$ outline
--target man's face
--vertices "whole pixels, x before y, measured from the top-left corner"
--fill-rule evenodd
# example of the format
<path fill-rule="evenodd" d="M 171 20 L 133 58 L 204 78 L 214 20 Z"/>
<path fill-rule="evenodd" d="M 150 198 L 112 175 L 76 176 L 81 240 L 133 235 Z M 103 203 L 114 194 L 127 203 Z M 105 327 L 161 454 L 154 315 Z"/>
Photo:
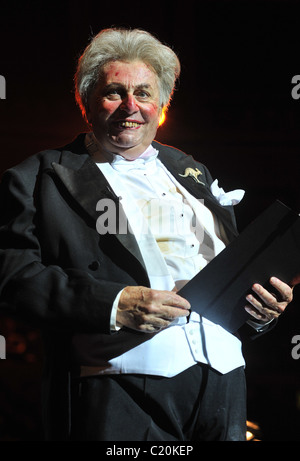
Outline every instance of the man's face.
<path fill-rule="evenodd" d="M 103 149 L 123 156 L 128 159 L 134 159 L 143 153 L 155 137 L 158 126 L 161 109 L 159 102 L 159 89 L 157 76 L 146 64 L 140 61 L 127 62 L 115 61 L 107 64 L 104 68 L 103 76 L 97 86 L 91 98 L 87 115 L 88 120 L 91 125 L 95 135 Z"/>

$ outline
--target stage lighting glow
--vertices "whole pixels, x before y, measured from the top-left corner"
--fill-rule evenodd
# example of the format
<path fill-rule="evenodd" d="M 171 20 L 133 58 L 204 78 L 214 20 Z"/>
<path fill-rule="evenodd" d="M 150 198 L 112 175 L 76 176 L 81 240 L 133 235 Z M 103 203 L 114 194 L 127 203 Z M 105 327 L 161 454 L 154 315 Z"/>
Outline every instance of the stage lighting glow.
<path fill-rule="evenodd" d="M 259 425 L 253 422 L 249 421 L 247 421 L 247 425 L 246 438 L 247 441 L 260 441 L 260 429 Z"/>
<path fill-rule="evenodd" d="M 159 121 L 159 126 L 160 126 L 165 122 L 166 116 L 165 110 L 163 108 Z"/>

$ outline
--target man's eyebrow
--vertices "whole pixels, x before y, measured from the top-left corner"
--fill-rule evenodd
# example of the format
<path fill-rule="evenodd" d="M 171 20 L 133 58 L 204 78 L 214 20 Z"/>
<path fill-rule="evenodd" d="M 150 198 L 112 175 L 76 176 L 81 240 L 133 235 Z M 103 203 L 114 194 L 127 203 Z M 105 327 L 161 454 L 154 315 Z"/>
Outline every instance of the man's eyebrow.
<path fill-rule="evenodd" d="M 135 87 L 138 89 L 151 89 L 152 87 L 150 84 L 146 83 L 142 83 L 138 85 Z"/>
<path fill-rule="evenodd" d="M 104 86 L 103 90 L 106 91 L 110 89 L 119 88 L 125 88 L 127 87 L 123 84 L 119 82 L 112 82 Z M 134 88 L 139 89 L 152 89 L 152 86 L 148 83 L 140 83 L 142 84 L 139 84 Z"/>
<path fill-rule="evenodd" d="M 106 85 L 103 88 L 104 91 L 114 88 L 118 88 L 123 87 L 123 85 L 119 83 L 110 83 Z"/>

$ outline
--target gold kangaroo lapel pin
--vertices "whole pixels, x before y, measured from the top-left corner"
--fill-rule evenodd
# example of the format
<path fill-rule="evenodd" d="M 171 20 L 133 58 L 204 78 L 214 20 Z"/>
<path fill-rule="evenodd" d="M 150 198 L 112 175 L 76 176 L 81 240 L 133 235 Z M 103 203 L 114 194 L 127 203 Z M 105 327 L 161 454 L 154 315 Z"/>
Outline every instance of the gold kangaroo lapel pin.
<path fill-rule="evenodd" d="M 184 174 L 179 174 L 180 176 L 185 177 L 191 176 L 194 180 L 196 182 L 204 185 L 204 183 L 200 181 L 199 182 L 198 176 L 201 175 L 202 175 L 202 173 L 198 168 L 194 169 L 190 167 L 188 167 L 187 169 L 186 167 Z"/>

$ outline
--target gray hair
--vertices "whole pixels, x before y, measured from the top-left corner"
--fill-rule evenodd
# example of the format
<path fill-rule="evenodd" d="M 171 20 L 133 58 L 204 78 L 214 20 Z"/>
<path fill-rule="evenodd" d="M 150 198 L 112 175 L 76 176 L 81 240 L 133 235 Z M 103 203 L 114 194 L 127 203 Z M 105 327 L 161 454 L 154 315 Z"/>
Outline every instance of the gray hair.
<path fill-rule="evenodd" d="M 175 88 L 175 84 L 180 74 L 180 63 L 178 57 L 171 48 L 165 45 L 152 35 L 144 30 L 136 29 L 131 30 L 112 28 L 103 30 L 95 36 L 89 45 L 88 45 L 79 59 L 77 68 L 74 79 L 75 83 L 75 97 L 84 117 L 86 117 L 89 99 L 101 75 L 104 66 L 109 62 L 118 60 L 123 61 L 129 61 L 139 60 L 151 66 L 151 67 L 158 77 L 160 93 L 160 103 L 165 111 L 168 107 Z"/>

